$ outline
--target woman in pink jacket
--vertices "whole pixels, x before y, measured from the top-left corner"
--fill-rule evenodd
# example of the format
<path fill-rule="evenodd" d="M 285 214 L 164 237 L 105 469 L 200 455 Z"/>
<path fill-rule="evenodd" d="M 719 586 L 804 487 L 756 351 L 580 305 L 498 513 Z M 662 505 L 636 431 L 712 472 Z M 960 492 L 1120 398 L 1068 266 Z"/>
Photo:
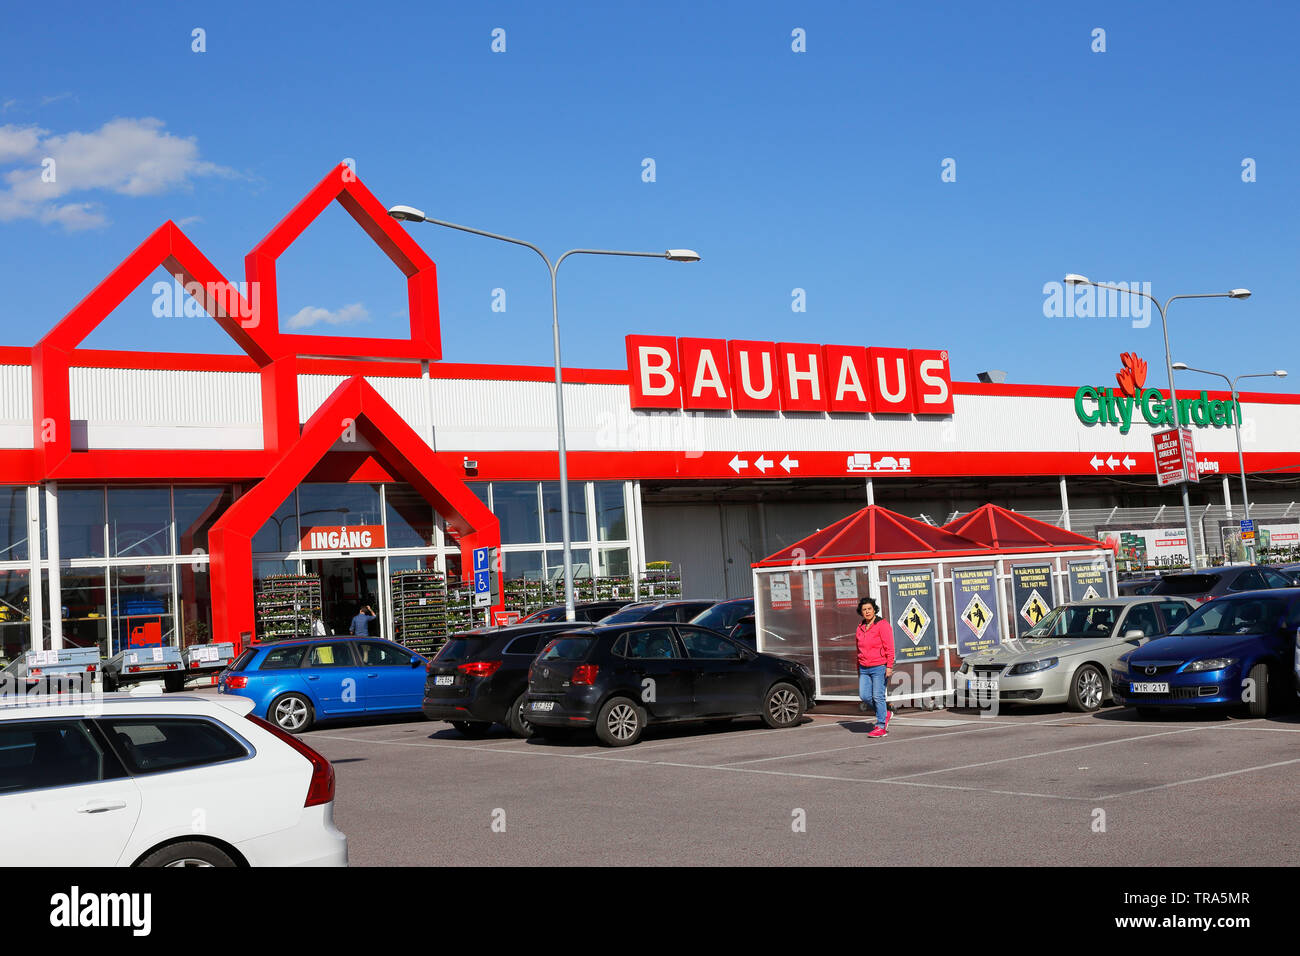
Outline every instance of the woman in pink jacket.
<path fill-rule="evenodd" d="M 874 738 L 887 736 L 887 725 L 891 715 L 886 700 L 888 678 L 892 675 L 894 660 L 894 644 L 890 625 L 880 617 L 877 602 L 871 598 L 861 598 L 858 603 L 857 610 L 862 620 L 856 631 L 856 637 L 859 671 L 859 691 L 863 709 L 870 703 L 875 705 L 876 725 L 867 735 Z"/>

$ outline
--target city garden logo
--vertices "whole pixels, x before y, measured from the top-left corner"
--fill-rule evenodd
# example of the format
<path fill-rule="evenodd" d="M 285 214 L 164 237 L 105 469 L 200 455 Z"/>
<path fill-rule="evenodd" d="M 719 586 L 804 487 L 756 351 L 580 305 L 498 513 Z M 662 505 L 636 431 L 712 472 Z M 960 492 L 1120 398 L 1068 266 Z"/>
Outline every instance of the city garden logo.
<path fill-rule="evenodd" d="M 1119 424 L 1121 434 L 1127 433 L 1137 414 L 1151 426 L 1176 425 L 1172 401 L 1167 400 L 1156 388 L 1145 388 L 1147 363 L 1134 353 L 1122 353 L 1121 369 L 1116 376 L 1118 387 L 1082 386 L 1075 393 L 1074 404 L 1077 417 L 1085 424 Z M 1179 414 L 1184 425 L 1223 427 L 1240 421 L 1240 402 L 1210 401 L 1207 391 L 1201 391 L 1198 397 L 1178 399 Z"/>

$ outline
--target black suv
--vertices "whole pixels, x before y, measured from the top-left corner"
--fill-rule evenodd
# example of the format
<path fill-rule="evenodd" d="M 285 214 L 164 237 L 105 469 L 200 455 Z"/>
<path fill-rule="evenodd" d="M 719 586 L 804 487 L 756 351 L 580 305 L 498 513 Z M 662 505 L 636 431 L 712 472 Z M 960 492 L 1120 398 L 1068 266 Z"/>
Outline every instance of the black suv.
<path fill-rule="evenodd" d="M 620 610 L 631 602 L 624 600 L 604 600 L 602 601 L 580 602 L 575 603 L 575 621 L 589 623 L 597 621 Z M 537 610 L 517 623 L 528 624 L 566 621 L 566 606 L 562 604 Z"/>
<path fill-rule="evenodd" d="M 1175 573 L 1164 576 L 1148 595 L 1177 595 L 1191 598 L 1199 603 L 1225 595 L 1248 591 L 1294 587 L 1292 580 L 1278 569 L 1268 566 L 1241 565 Z"/>
<path fill-rule="evenodd" d="M 815 691 L 814 676 L 806 666 L 783 658 L 756 653 L 713 631 L 693 625 L 644 622 L 575 630 L 556 636 L 544 646 L 530 670 L 525 714 L 539 737 L 554 737 L 571 728 L 594 728 L 599 741 L 612 747 L 635 744 L 648 724 L 758 716 L 772 728 L 794 726 L 811 706 Z"/>
<path fill-rule="evenodd" d="M 533 729 L 521 712 L 527 690 L 529 665 L 552 636 L 574 626 L 562 623 L 517 624 L 498 628 L 486 628 L 451 636 L 426 668 L 427 674 L 422 709 L 427 719 L 446 721 L 467 737 L 481 737 L 487 734 L 494 723 L 502 723 L 515 736 L 526 738 L 532 736 Z"/>

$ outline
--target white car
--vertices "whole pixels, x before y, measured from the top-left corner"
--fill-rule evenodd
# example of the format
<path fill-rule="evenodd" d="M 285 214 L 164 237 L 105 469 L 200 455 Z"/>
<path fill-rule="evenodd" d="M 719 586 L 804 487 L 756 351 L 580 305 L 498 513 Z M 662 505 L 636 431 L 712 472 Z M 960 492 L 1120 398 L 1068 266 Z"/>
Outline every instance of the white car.
<path fill-rule="evenodd" d="M 348 840 L 333 824 L 334 772 L 329 762 L 302 742 L 251 714 L 253 701 L 240 697 L 109 695 L 0 699 L 0 864 L 28 866 L 346 866 Z"/>

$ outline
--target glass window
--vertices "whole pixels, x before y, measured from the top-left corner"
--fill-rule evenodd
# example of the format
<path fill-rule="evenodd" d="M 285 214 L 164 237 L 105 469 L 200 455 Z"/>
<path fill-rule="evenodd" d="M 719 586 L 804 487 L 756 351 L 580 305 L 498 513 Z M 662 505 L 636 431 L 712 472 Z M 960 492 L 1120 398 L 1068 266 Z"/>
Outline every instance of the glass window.
<path fill-rule="evenodd" d="M 738 659 L 742 656 L 738 647 L 726 639 L 706 632 L 689 629 L 680 629 L 679 634 L 689 657 L 696 659 L 725 660 Z"/>
<path fill-rule="evenodd" d="M 535 656 L 538 650 L 538 645 L 543 635 L 539 634 L 533 634 L 531 635 L 525 635 L 515 639 L 506 647 L 503 653 L 510 654 L 523 654 L 531 656 Z"/>
<path fill-rule="evenodd" d="M 621 549 L 600 549 L 599 554 L 599 575 L 606 577 L 628 577 L 630 573 L 630 562 L 629 549 L 623 548 Z"/>
<path fill-rule="evenodd" d="M 679 657 L 672 639 L 672 631 L 667 628 L 653 628 L 630 632 L 626 635 L 625 656 L 631 659 L 672 659 Z"/>
<path fill-rule="evenodd" d="M 546 542 L 563 544 L 562 517 L 560 506 L 560 486 L 558 482 L 542 482 L 542 489 Z M 571 482 L 569 484 L 569 506 L 570 540 L 574 542 L 584 542 L 588 540 L 587 513 L 585 497 L 585 482 Z"/>
<path fill-rule="evenodd" d="M 594 482 L 598 535 L 600 541 L 628 539 L 623 482 Z"/>
<path fill-rule="evenodd" d="M 81 488 L 64 486 L 59 488 L 57 494 L 59 518 L 59 538 L 60 560 L 104 557 L 104 540 L 105 510 L 104 491 L 101 487 Z M 46 516 L 45 494 L 41 493 L 41 528 L 49 528 Z"/>
<path fill-rule="evenodd" d="M 1201 605 L 1176 628 L 1175 633 L 1182 635 L 1222 635 L 1263 634 L 1277 630 L 1279 620 L 1285 611 L 1287 602 L 1280 598 L 1223 597 Z"/>
<path fill-rule="evenodd" d="M 149 717 L 101 719 L 101 725 L 131 774 L 145 774 L 177 770 L 235 760 L 248 756 L 249 750 L 240 740 L 214 722 L 202 719 Z"/>
<path fill-rule="evenodd" d="M 110 487 L 107 493 L 109 542 L 112 556 L 134 557 L 167 555 L 171 553 L 171 488 L 134 488 Z M 62 496 L 60 496 L 60 512 L 62 513 Z"/>
<path fill-rule="evenodd" d="M 411 486 L 403 484 L 390 484 L 385 486 L 385 502 L 387 522 L 387 544 L 389 548 L 426 547 L 433 545 L 434 512 L 431 505 Z"/>
<path fill-rule="evenodd" d="M 517 580 L 524 579 L 536 581 L 541 579 L 542 571 L 542 553 L 538 551 L 525 551 L 521 552 L 507 552 L 503 553 L 504 573 L 507 580 Z"/>
<path fill-rule="evenodd" d="M 128 647 L 176 645 L 171 569 L 170 565 L 112 567 L 113 607 L 116 642 L 115 651 Z"/>
<path fill-rule="evenodd" d="M 111 656 L 108 649 L 106 577 L 106 568 L 61 568 L 60 576 L 62 632 L 65 646 L 78 647 L 99 647 L 102 655 Z M 42 572 L 44 592 L 49 595 L 48 569 Z"/>
<path fill-rule="evenodd" d="M 1167 630 L 1171 630 L 1191 613 L 1192 608 L 1180 602 L 1161 602 L 1160 611 L 1164 619 Z"/>
<path fill-rule="evenodd" d="M 1229 586 L 1229 590 L 1236 591 L 1241 591 L 1261 589 L 1266 589 L 1267 585 L 1263 577 L 1258 570 L 1251 568 L 1241 573 Z"/>
<path fill-rule="evenodd" d="M 26 569 L 0 570 L 0 658 L 11 660 L 30 647 L 29 601 L 30 593 L 30 571 Z"/>
<path fill-rule="evenodd" d="M 1295 586 L 1284 575 L 1271 569 L 1265 568 L 1258 569 L 1266 581 L 1267 588 L 1283 588 Z"/>
<path fill-rule="evenodd" d="M 0 723 L 0 794 L 96 782 L 121 775 L 121 771 L 112 765 L 81 721 L 8 721 Z"/>
<path fill-rule="evenodd" d="M 378 484 L 353 483 L 304 483 L 298 488 L 299 516 L 303 534 L 310 527 L 336 527 L 376 526 L 382 524 L 380 509 L 380 493 Z"/>
<path fill-rule="evenodd" d="M 1132 607 L 1124 620 L 1121 637 L 1133 630 L 1141 630 L 1147 637 L 1153 637 L 1162 633 L 1156 618 L 1154 605 L 1148 603 Z"/>
<path fill-rule="evenodd" d="M 307 648 L 304 644 L 295 646 L 278 647 L 269 651 L 259 666 L 258 671 L 286 669 L 295 669 L 300 666 Z M 231 670 L 240 670 L 237 666 Z"/>
<path fill-rule="evenodd" d="M 233 502 L 233 489 L 226 487 L 198 487 L 176 486 L 173 491 L 176 531 L 177 553 L 183 555 L 208 551 L 208 533 L 212 526 L 224 513 Z"/>
<path fill-rule="evenodd" d="M 466 486 L 487 508 L 489 501 L 489 482 L 466 482 Z"/>
<path fill-rule="evenodd" d="M 299 539 L 296 511 L 296 496 L 291 493 L 255 535 L 252 545 L 253 552 L 284 552 L 297 550 Z"/>
<path fill-rule="evenodd" d="M 542 540 L 538 508 L 537 483 L 514 483 L 494 483 L 492 489 L 493 509 L 500 522 L 502 544 L 525 544 L 538 543 Z"/>
<path fill-rule="evenodd" d="M 546 571 L 547 579 L 563 586 L 564 571 L 563 548 L 558 549 L 551 549 L 546 552 Z M 589 549 L 572 549 L 572 558 L 573 574 L 575 579 L 592 577 L 591 554 Z"/>
<path fill-rule="evenodd" d="M 183 564 L 178 567 L 179 595 L 183 625 L 183 647 L 209 642 L 212 637 L 212 610 L 208 564 L 196 565 Z"/>
<path fill-rule="evenodd" d="M 415 655 L 403 649 L 390 644 L 378 642 L 358 642 L 358 649 L 362 666 L 391 666 L 410 667 Z"/>
<path fill-rule="evenodd" d="M 350 647 L 346 642 L 312 645 L 303 666 L 308 668 L 338 666 L 353 666 L 353 659 Z"/>
<path fill-rule="evenodd" d="M 27 488 L 20 486 L 0 486 L 0 561 L 25 560 L 29 559 L 28 540 Z"/>
<path fill-rule="evenodd" d="M 539 660 L 579 661 L 585 659 L 591 649 L 593 642 L 593 638 L 573 636 L 555 639 L 549 643 L 540 656 Z"/>

